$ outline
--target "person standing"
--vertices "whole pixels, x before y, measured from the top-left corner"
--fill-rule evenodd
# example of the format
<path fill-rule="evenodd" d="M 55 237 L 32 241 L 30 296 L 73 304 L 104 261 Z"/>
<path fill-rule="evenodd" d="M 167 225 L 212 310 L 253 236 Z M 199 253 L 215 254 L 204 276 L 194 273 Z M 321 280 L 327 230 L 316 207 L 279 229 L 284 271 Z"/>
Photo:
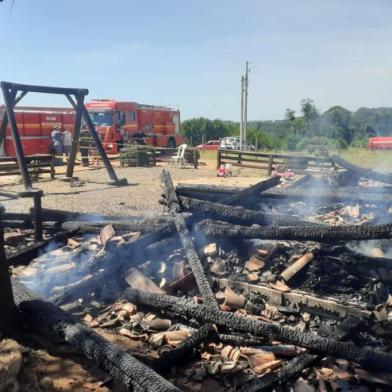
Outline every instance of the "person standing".
<path fill-rule="evenodd" d="M 53 150 L 55 155 L 55 165 L 60 167 L 63 163 L 62 159 L 63 151 L 62 134 L 60 128 L 56 125 L 51 133 L 51 137 L 53 146 Z"/>
<path fill-rule="evenodd" d="M 67 129 L 66 128 L 63 132 L 62 136 L 63 148 L 63 152 L 66 156 L 67 160 L 68 160 L 71 149 L 72 141 L 72 136 L 71 132 Z"/>

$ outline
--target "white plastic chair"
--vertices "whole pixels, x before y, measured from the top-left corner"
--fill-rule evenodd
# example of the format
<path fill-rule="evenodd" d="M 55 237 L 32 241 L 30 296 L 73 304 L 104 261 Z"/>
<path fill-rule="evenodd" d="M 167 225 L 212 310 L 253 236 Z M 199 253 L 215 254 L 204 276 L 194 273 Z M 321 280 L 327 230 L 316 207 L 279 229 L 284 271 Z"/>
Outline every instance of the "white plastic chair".
<path fill-rule="evenodd" d="M 172 156 L 171 159 L 171 164 L 177 167 L 178 165 L 179 163 L 181 168 L 185 162 L 184 155 L 185 155 L 185 151 L 187 147 L 187 144 L 183 144 L 178 147 L 177 155 Z"/>

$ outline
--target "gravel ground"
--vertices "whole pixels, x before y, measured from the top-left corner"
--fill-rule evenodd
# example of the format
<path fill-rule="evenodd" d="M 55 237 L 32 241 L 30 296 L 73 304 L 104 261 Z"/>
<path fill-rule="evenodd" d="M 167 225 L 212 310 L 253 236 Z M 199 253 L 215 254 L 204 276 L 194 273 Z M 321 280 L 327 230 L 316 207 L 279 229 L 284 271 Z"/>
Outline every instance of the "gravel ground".
<path fill-rule="evenodd" d="M 215 171 L 210 165 L 201 166 L 197 169 L 189 168 L 175 168 L 164 165 L 152 168 L 114 168 L 119 178 L 127 178 L 129 186 L 119 187 L 114 187 L 106 185 L 105 181 L 108 177 L 105 169 L 87 170 L 75 174 L 86 184 L 79 187 L 71 188 L 69 184 L 60 180 L 48 181 L 44 180 L 33 184 L 34 187 L 42 189 L 45 195 L 42 201 L 43 207 L 78 212 L 85 212 L 106 214 L 151 215 L 162 212 L 163 208 L 158 202 L 161 196 L 161 188 L 159 182 L 159 173 L 163 167 L 167 167 L 171 173 L 174 183 L 183 182 L 235 185 L 242 186 L 257 182 L 262 178 L 249 177 L 217 178 Z M 0 200 L 1 204 L 5 206 L 7 211 L 20 212 L 27 212 L 32 205 L 32 200 L 28 198 L 15 200 Z M 22 185 L 1 186 L 1 191 L 15 192 L 23 190 Z"/>

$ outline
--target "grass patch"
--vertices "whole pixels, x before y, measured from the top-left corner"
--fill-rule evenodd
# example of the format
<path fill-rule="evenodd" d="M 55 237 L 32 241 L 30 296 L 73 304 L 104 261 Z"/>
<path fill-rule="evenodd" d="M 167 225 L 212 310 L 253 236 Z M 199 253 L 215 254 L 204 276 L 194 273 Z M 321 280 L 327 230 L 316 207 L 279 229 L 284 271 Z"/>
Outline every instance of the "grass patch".
<path fill-rule="evenodd" d="M 377 151 L 373 151 L 365 149 L 357 148 L 352 148 L 341 151 L 341 156 L 348 161 L 354 164 L 356 164 L 362 167 L 369 168 L 379 171 L 392 171 L 392 151 L 383 150 Z"/>

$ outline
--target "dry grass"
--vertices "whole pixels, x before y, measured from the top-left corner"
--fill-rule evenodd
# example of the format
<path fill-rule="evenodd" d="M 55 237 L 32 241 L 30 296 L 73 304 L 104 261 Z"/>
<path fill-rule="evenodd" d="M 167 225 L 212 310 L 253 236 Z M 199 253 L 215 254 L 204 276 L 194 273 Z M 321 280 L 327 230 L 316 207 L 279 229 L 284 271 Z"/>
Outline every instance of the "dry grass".
<path fill-rule="evenodd" d="M 373 151 L 365 149 L 355 148 L 343 150 L 340 155 L 345 159 L 353 163 L 363 167 L 369 168 L 380 171 L 392 171 L 392 151 Z"/>

